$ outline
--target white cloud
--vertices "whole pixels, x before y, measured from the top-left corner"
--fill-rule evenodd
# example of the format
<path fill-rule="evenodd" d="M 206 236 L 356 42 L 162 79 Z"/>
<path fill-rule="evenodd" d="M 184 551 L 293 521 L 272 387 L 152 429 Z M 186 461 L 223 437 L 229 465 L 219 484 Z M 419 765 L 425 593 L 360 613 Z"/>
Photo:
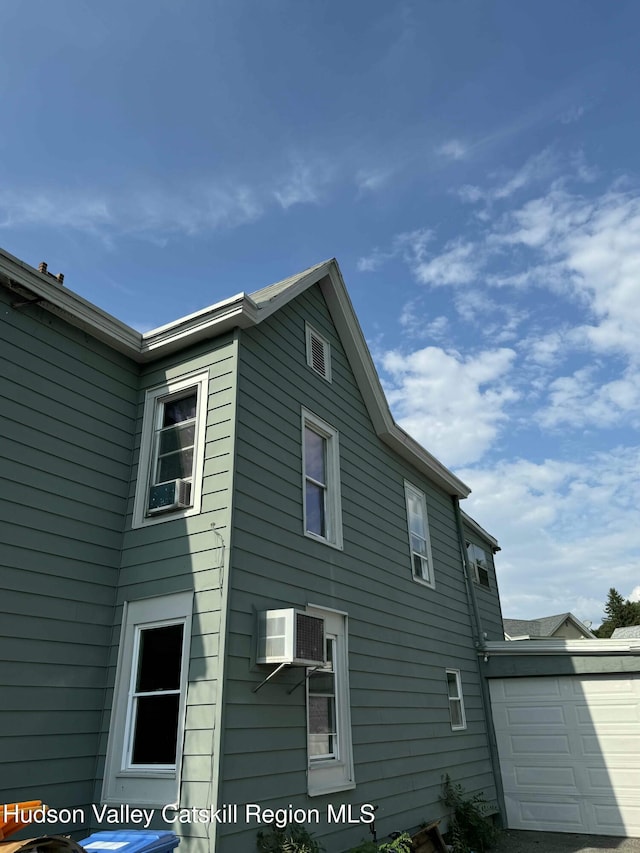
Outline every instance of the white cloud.
<path fill-rule="evenodd" d="M 474 243 L 461 240 L 455 240 L 445 245 L 443 253 L 425 260 L 421 260 L 413 264 L 412 269 L 414 275 L 420 283 L 435 286 L 467 284 L 475 279 L 484 263 L 482 254 Z"/>
<path fill-rule="evenodd" d="M 556 173 L 559 167 L 559 160 L 551 149 L 546 149 L 527 160 L 521 168 L 511 174 L 508 178 L 498 175 L 493 175 L 495 182 L 492 187 L 485 189 L 472 185 L 465 185 L 459 188 L 455 192 L 462 201 L 474 204 L 480 201 L 490 204 L 497 201 L 502 201 L 509 198 L 517 192 L 526 188 L 531 185 L 548 179 Z"/>
<path fill-rule="evenodd" d="M 563 112 L 560 117 L 560 121 L 564 124 L 570 124 L 580 120 L 586 111 L 585 106 L 574 105 Z"/>
<path fill-rule="evenodd" d="M 355 181 L 359 191 L 364 192 L 374 192 L 380 189 L 387 184 L 393 173 L 393 169 L 361 169 L 356 172 Z"/>
<path fill-rule="evenodd" d="M 161 244 L 166 235 L 181 233 L 191 236 L 224 228 L 233 228 L 258 220 L 275 204 L 286 210 L 294 205 L 319 203 L 332 177 L 330 169 L 320 163 L 305 163 L 298 159 L 289 172 L 276 181 L 254 186 L 228 179 L 202 179 L 173 187 L 145 186 L 122 189 L 100 189 L 71 192 L 60 188 L 0 190 L 0 228 L 35 226 L 76 229 L 110 241 L 115 235 L 138 234 Z"/>
<path fill-rule="evenodd" d="M 435 238 L 432 229 L 419 229 L 414 231 L 401 233 L 395 236 L 390 249 L 382 250 L 377 247 L 367 256 L 360 257 L 357 262 L 357 269 L 361 272 L 370 272 L 375 271 L 388 261 L 401 256 L 405 262 L 412 266 L 416 266 L 422 261 L 426 254 L 426 246 Z"/>
<path fill-rule="evenodd" d="M 516 354 L 510 348 L 482 352 L 474 357 L 464 358 L 458 354 L 435 347 L 428 347 L 405 355 L 393 350 L 382 355 L 381 362 L 384 373 L 388 378 L 386 392 L 391 407 L 400 425 L 432 452 L 449 464 L 466 464 L 478 460 L 495 441 L 505 417 L 505 408 L 519 396 L 507 381 Z"/>
<path fill-rule="evenodd" d="M 596 367 L 586 367 L 576 370 L 572 375 L 556 377 L 549 384 L 549 403 L 537 413 L 536 417 L 543 427 L 556 427 L 560 425 L 609 427 L 618 424 L 630 416 L 633 424 L 637 425 L 640 420 L 640 370 L 629 370 L 620 378 L 604 381 L 596 375 Z"/>
<path fill-rule="evenodd" d="M 440 146 L 436 149 L 436 153 L 449 159 L 455 160 L 459 160 L 463 159 L 467 156 L 468 150 L 467 146 L 458 139 L 451 139 Z"/>
<path fill-rule="evenodd" d="M 374 272 L 382 266 L 391 256 L 389 253 L 383 252 L 376 248 L 370 255 L 361 257 L 357 260 L 356 267 L 359 272 Z"/>
<path fill-rule="evenodd" d="M 464 507 L 480 524 L 497 537 L 503 550 L 496 558 L 504 616 L 508 618 L 532 618 L 568 611 L 599 624 L 608 588 L 613 586 L 622 591 L 630 589 L 637 583 L 640 549 L 637 537 L 637 494 L 640 487 L 640 447 L 631 446 L 594 454 L 581 462 L 549 459 L 539 463 L 524 460 L 504 461 L 490 467 L 457 470 L 462 479 L 473 484 L 473 492 Z"/>
<path fill-rule="evenodd" d="M 448 317 L 441 315 L 430 319 L 427 311 L 421 304 L 421 299 L 409 300 L 403 307 L 399 319 L 399 323 L 403 328 L 404 334 L 416 339 L 444 342 L 451 336 L 450 323 Z"/>
<path fill-rule="evenodd" d="M 319 203 L 330 177 L 330 171 L 326 164 L 306 162 L 298 159 L 294 164 L 291 172 L 282 179 L 278 187 L 273 189 L 273 195 L 284 210 L 297 204 Z"/>

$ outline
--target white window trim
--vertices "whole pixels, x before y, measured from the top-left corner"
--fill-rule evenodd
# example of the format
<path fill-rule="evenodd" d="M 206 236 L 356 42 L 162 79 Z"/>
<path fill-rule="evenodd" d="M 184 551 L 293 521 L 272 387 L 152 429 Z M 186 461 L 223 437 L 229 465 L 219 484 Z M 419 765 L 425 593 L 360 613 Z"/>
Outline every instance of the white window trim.
<path fill-rule="evenodd" d="M 319 542 L 324 543 L 340 550 L 343 550 L 343 536 L 341 504 L 339 436 L 338 431 L 323 420 L 302 407 L 302 484 L 303 528 L 305 536 Z M 327 445 L 326 474 L 327 474 L 325 516 L 327 532 L 326 538 L 307 529 L 306 491 L 305 436 L 305 430 L 307 426 L 327 440 Z"/>
<path fill-rule="evenodd" d="M 314 328 L 309 324 L 305 322 L 306 357 L 308 366 L 318 375 L 330 383 L 332 382 L 331 361 L 331 349 L 329 341 Z M 324 373 L 316 368 L 313 361 L 312 342 L 312 337 L 316 338 L 322 346 L 325 368 Z"/>
<path fill-rule="evenodd" d="M 306 609 L 306 613 L 325 619 L 325 633 L 336 638 L 334 667 L 335 681 L 337 736 L 337 756 L 325 760 L 308 757 L 307 764 L 308 796 L 313 797 L 356 788 L 353 757 L 350 706 L 348 656 L 348 616 L 344 612 L 309 604 Z M 308 734 L 308 679 L 305 702 L 307 719 L 306 726 Z"/>
<path fill-rule="evenodd" d="M 489 566 L 489 561 L 485 559 L 485 565 L 483 569 L 487 574 L 487 584 L 482 583 L 480 580 L 479 569 L 477 559 L 472 556 L 472 548 L 482 551 L 486 559 L 489 555 L 485 549 L 473 542 L 467 542 L 467 552 L 470 564 L 473 568 L 473 579 L 476 584 L 482 588 L 489 590 L 491 587 L 491 578 Z"/>
<path fill-rule="evenodd" d="M 108 803 L 134 803 L 138 805 L 161 805 L 175 800 L 178 796 L 183 744 L 191 634 L 193 592 L 183 592 L 124 603 L 121 632 L 103 784 L 102 801 Z M 131 715 L 130 688 L 134 674 L 134 666 L 137 662 L 137 639 L 140 629 L 176 623 L 184 624 L 177 740 L 176 765 L 148 766 L 131 766 L 128 761 L 129 743 L 131 735 Z"/>
<path fill-rule="evenodd" d="M 456 669 L 445 669 L 445 680 L 447 688 L 451 729 L 454 731 L 465 730 L 467 726 L 460 671 Z M 453 702 L 458 702 L 460 708 L 461 724 L 455 725 L 453 721 L 453 715 L 451 711 Z M 449 682 L 448 675 L 454 675 L 456 684 L 457 696 L 451 696 L 449 689 Z"/>
<path fill-rule="evenodd" d="M 208 386 L 209 375 L 207 371 L 187 375 L 146 391 L 133 514 L 132 527 L 138 528 L 199 514 L 201 510 Z M 165 399 L 195 386 L 198 392 L 194 449 L 194 466 L 191 490 L 192 506 L 149 515 L 147 511 L 154 446 L 154 434 L 158 407 Z"/>
<path fill-rule="evenodd" d="M 425 494 L 419 489 L 409 482 L 410 481 L 404 481 L 408 539 L 412 579 L 416 582 L 435 590 L 435 578 L 434 567 L 431 548 L 428 514 Z M 410 514 L 409 507 L 409 495 L 411 494 L 419 500 L 423 512 L 426 535 L 426 560 L 427 564 L 428 578 L 416 574 L 413 560 L 414 554 L 411 541 Z"/>

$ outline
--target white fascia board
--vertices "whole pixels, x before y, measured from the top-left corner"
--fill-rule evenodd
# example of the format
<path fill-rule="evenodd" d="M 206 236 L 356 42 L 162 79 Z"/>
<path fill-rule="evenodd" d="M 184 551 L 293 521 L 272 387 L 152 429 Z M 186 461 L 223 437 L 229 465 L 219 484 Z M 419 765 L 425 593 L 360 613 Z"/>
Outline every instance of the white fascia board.
<path fill-rule="evenodd" d="M 114 349 L 132 357 L 139 353 L 142 337 L 141 333 L 135 330 L 53 280 L 48 274 L 42 273 L 0 249 L 0 275 L 7 278 L 12 289 L 27 291 L 47 310 L 102 341 Z"/>
<path fill-rule="evenodd" d="M 138 362 L 145 362 L 158 358 L 209 337 L 214 337 L 237 326 L 245 328 L 258 322 L 261 313 L 253 300 L 246 293 L 241 293 L 187 316 L 143 334 L 128 326 L 53 280 L 48 274 L 42 273 L 0 249 L 0 275 L 8 279 L 9 287 L 19 293 L 29 293 L 42 307 Z"/>
<path fill-rule="evenodd" d="M 191 345 L 205 339 L 217 336 L 235 327 L 246 328 L 257 323 L 260 312 L 254 301 L 246 293 L 240 293 L 214 305 L 142 334 L 141 357 L 143 361 L 148 361 Z"/>
<path fill-rule="evenodd" d="M 392 416 L 375 367 L 337 264 L 332 260 L 327 269 L 330 284 L 321 281 L 321 289 L 364 399 L 370 418 L 379 437 L 431 480 L 439 485 L 448 493 L 465 499 L 471 490 L 431 454 L 396 424 Z"/>
<path fill-rule="evenodd" d="M 501 550 L 497 540 L 492 536 L 465 512 L 461 510 L 462 519 L 464 524 L 474 531 L 478 535 L 489 543 L 493 549 L 494 553 Z"/>
<path fill-rule="evenodd" d="M 613 640 L 609 639 L 559 640 L 515 640 L 506 641 L 487 641 L 479 654 L 520 656 L 524 655 L 558 655 L 563 654 L 574 655 L 608 655 L 622 653 L 639 655 L 640 651 L 640 639 Z"/>

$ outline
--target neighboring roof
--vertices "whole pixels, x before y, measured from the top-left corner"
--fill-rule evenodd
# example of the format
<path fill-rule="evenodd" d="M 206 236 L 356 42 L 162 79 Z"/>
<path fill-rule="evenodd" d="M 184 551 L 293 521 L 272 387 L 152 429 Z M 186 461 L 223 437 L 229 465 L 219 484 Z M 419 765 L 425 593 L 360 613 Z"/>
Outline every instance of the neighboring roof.
<path fill-rule="evenodd" d="M 634 625 L 636 626 L 631 626 L 616 628 L 611 635 L 611 639 L 640 638 L 640 625 Z"/>
<path fill-rule="evenodd" d="M 503 623 L 505 635 L 512 639 L 539 638 L 547 638 L 552 637 L 555 631 L 567 620 L 571 621 L 587 638 L 595 638 L 594 634 L 576 617 L 571 612 L 530 620 L 523 620 L 503 619 Z"/>
<path fill-rule="evenodd" d="M 188 316 L 143 334 L 126 325 L 39 271 L 0 249 L 0 281 L 23 298 L 22 303 L 33 301 L 138 362 L 148 362 L 236 328 L 248 328 L 258 324 L 315 284 L 319 285 L 348 358 L 377 434 L 400 455 L 451 495 L 463 498 L 471 491 L 466 485 L 393 421 L 382 387 L 336 260 L 330 259 L 249 295 L 241 293 Z"/>

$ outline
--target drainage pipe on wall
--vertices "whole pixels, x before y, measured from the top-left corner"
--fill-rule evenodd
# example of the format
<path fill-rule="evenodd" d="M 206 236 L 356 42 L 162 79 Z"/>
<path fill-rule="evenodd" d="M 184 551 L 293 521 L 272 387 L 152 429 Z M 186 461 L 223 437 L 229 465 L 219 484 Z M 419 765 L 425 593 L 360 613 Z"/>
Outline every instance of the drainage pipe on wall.
<path fill-rule="evenodd" d="M 483 669 L 486 652 L 486 636 L 484 632 L 473 581 L 471 576 L 470 565 L 463 528 L 461 512 L 458 498 L 455 494 L 452 498 L 459 544 L 461 555 L 467 598 L 472 619 L 472 626 L 475 637 L 474 643 L 478 653 L 477 658 L 482 700 L 486 724 L 490 756 L 496 791 L 496 797 L 503 824 L 506 828 L 506 810 L 497 743 L 494 728 L 488 680 L 484 675 Z"/>

